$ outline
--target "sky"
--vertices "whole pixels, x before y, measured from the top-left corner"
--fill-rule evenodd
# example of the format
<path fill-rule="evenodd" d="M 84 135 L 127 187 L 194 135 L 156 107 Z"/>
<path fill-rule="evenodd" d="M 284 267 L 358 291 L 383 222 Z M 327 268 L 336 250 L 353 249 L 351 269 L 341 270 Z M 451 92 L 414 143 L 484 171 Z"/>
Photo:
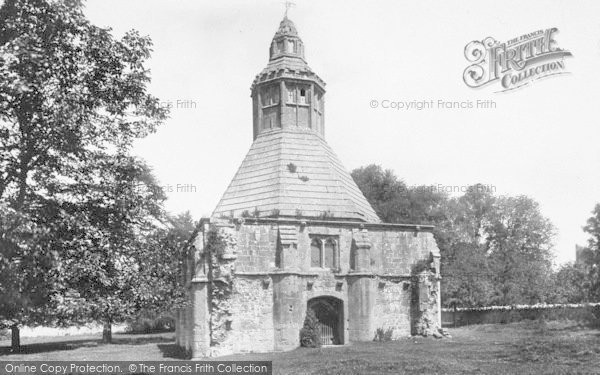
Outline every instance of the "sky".
<path fill-rule="evenodd" d="M 600 88 L 600 2 L 592 0 L 573 2 L 553 0 L 525 1 L 318 1 L 297 0 L 289 13 L 304 43 L 308 64 L 327 83 L 325 125 L 326 138 L 348 170 L 374 163 L 393 170 L 407 185 L 466 186 L 476 183 L 488 184 L 498 196 L 526 194 L 540 203 L 542 213 L 556 225 L 555 253 L 557 263 L 575 260 L 575 245 L 587 243 L 582 227 L 600 198 L 598 99 Z M 149 90 L 171 109 L 171 117 L 157 132 L 136 143 L 134 152 L 148 161 L 168 195 L 167 208 L 174 213 L 190 210 L 195 219 L 210 215 L 252 144 L 252 110 L 249 88 L 255 76 L 267 65 L 269 45 L 284 13 L 283 1 L 113 0 L 87 0 L 85 13 L 95 25 L 112 28 L 116 38 L 133 28 L 153 39 L 155 49 L 148 63 L 153 78 Z M 539 30 L 559 28 L 554 37 L 559 47 L 570 51 L 574 55 L 564 60 L 567 73 L 537 81 L 520 89 L 500 93 L 498 84 L 474 89 L 463 83 L 463 72 L 469 63 L 463 54 L 467 43 L 491 36 L 502 42 Z M 390 102 L 433 101 L 433 107 L 424 109 L 389 109 Z M 446 108 L 446 102 L 470 102 L 475 104 L 474 108 Z M 495 102 L 493 108 L 476 108 L 477 100 Z"/>

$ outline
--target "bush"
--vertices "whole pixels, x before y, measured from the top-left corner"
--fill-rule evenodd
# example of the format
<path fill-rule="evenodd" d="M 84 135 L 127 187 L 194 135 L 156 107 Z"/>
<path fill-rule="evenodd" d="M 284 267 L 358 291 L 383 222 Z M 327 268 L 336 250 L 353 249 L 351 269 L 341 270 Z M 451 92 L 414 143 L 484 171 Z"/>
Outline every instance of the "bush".
<path fill-rule="evenodd" d="M 508 317 L 507 321 L 511 323 L 516 322 L 523 320 L 523 316 L 520 314 L 522 313 L 517 310 L 511 310 L 508 315 Z"/>
<path fill-rule="evenodd" d="M 393 332 L 393 328 L 389 327 L 386 331 L 382 328 L 377 328 L 374 339 L 374 341 L 385 342 L 390 341 L 392 340 Z"/>
<path fill-rule="evenodd" d="M 457 309 L 456 316 L 452 309 L 443 309 L 442 316 L 445 324 L 454 324 L 455 317 L 457 326 L 477 324 L 501 324 L 512 323 L 527 320 L 533 320 L 558 321 L 558 320 L 578 322 L 584 325 L 595 327 L 600 327 L 600 303 L 592 304 L 576 304 L 542 305 L 494 306 L 486 307 Z"/>
<path fill-rule="evenodd" d="M 142 311 L 140 314 L 128 322 L 128 332 L 133 333 L 146 333 L 165 332 L 174 331 L 175 327 L 175 321 L 173 317 L 167 314 L 160 314 L 150 311 Z"/>
<path fill-rule="evenodd" d="M 319 330 L 319 323 L 315 313 L 312 309 L 308 308 L 307 312 L 303 327 L 300 331 L 300 340 L 301 346 L 306 347 L 315 348 L 321 346 Z"/>
<path fill-rule="evenodd" d="M 596 328 L 600 328 L 600 305 L 597 305 L 590 308 L 592 317 L 591 318 L 591 326 L 595 327 Z"/>

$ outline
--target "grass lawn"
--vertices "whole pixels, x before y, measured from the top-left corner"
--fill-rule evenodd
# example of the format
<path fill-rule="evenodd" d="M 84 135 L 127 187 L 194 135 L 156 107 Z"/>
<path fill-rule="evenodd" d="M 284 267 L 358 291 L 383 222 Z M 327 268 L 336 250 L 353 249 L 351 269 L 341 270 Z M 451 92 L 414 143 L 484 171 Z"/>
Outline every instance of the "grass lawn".
<path fill-rule="evenodd" d="M 523 322 L 505 325 L 484 325 L 449 329 L 453 338 L 437 340 L 432 338 L 408 338 L 398 341 L 381 343 L 377 342 L 354 343 L 348 346 L 313 349 L 300 348 L 291 352 L 279 353 L 235 355 L 218 358 L 226 360 L 272 360 L 275 374 L 512 374 L 541 374 L 600 373 L 600 331 L 578 326 L 573 323 L 549 322 L 545 324 L 534 322 Z M 173 333 L 165 334 L 136 335 L 116 334 L 114 345 L 103 345 L 98 343 L 99 337 L 85 336 L 75 336 L 60 338 L 49 338 L 23 339 L 26 353 L 16 355 L 8 353 L 8 341 L 0 341 L 0 360 L 167 360 L 180 359 L 180 353 L 173 343 Z"/>

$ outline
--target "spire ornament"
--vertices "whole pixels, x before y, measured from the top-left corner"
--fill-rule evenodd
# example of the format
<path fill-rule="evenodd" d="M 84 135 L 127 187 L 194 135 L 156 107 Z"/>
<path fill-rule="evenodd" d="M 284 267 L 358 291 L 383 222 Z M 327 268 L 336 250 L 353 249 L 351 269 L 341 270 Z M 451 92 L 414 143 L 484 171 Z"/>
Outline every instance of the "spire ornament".
<path fill-rule="evenodd" d="M 287 18 L 289 9 L 296 6 L 296 4 L 292 1 L 285 1 L 283 4 L 285 5 L 285 9 L 284 18 L 288 19 Z"/>

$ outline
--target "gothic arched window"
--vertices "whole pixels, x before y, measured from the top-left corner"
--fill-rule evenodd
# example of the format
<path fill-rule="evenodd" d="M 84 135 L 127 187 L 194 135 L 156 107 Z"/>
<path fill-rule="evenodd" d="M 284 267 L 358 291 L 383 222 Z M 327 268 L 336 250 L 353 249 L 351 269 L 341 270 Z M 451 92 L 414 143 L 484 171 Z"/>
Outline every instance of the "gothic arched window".
<path fill-rule="evenodd" d="M 318 236 L 312 237 L 310 252 L 311 260 L 310 266 L 313 268 L 321 268 L 335 270 L 340 270 L 340 256 L 337 238 L 334 236 Z"/>
<path fill-rule="evenodd" d="M 312 240 L 311 245 L 311 267 L 321 267 L 321 244 L 319 240 L 315 238 L 315 239 Z"/>

